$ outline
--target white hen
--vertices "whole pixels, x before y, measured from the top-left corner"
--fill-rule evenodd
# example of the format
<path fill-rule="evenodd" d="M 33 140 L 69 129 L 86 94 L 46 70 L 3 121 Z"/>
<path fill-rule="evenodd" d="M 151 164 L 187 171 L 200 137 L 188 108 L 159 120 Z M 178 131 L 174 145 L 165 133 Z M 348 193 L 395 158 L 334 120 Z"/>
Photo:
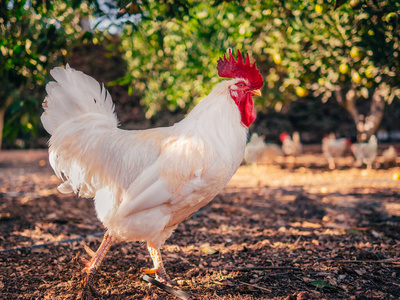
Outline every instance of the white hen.
<path fill-rule="evenodd" d="M 356 159 L 355 164 L 355 166 L 359 167 L 363 164 L 367 164 L 367 169 L 371 169 L 374 161 L 377 155 L 378 146 L 378 142 L 376 137 L 374 134 L 367 143 L 356 143 L 352 145 L 351 144 L 351 149 Z"/>
<path fill-rule="evenodd" d="M 245 149 L 244 160 L 246 164 L 250 164 L 259 163 L 261 160 L 264 152 L 266 148 L 266 143 L 265 145 L 263 136 L 259 136 L 257 133 L 253 133 L 251 136 L 249 143 L 247 144 Z"/>
<path fill-rule="evenodd" d="M 382 159 L 384 167 L 387 168 L 391 166 L 395 166 L 396 164 L 397 151 L 393 145 L 390 145 L 389 147 L 382 152 Z"/>
<path fill-rule="evenodd" d="M 302 146 L 299 132 L 294 132 L 292 136 L 292 138 L 289 134 L 285 132 L 280 134 L 280 139 L 282 143 L 282 150 L 284 153 L 286 155 L 295 157 L 302 153 Z"/>
<path fill-rule="evenodd" d="M 278 156 L 282 156 L 283 154 L 282 150 L 278 145 L 269 143 L 268 144 L 264 142 L 264 136 L 260 136 L 256 133 L 252 133 L 250 140 L 245 149 L 244 160 L 246 164 L 265 164 L 274 162 Z"/>
<path fill-rule="evenodd" d="M 330 170 L 331 169 L 335 169 L 336 166 L 335 159 L 336 158 L 342 157 L 344 153 L 348 146 L 351 142 L 350 139 L 346 138 L 342 138 L 336 139 L 335 135 L 333 134 L 328 135 L 330 136 L 325 136 L 322 140 L 322 150 L 324 155 L 328 162 Z"/>

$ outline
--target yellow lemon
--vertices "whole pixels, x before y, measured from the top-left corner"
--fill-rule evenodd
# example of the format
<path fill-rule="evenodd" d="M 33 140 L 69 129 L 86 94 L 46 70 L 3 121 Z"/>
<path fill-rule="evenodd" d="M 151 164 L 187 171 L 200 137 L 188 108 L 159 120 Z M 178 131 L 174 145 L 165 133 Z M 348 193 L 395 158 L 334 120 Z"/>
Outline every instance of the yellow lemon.
<path fill-rule="evenodd" d="M 361 51 L 358 47 L 354 46 L 353 46 L 350 51 L 350 56 L 353 58 L 358 60 L 359 59 L 363 56 L 362 55 Z"/>
<path fill-rule="evenodd" d="M 354 72 L 352 75 L 352 80 L 356 83 L 360 83 L 362 79 L 359 73 L 358 72 Z"/>
<path fill-rule="evenodd" d="M 318 13 L 322 13 L 323 11 L 323 7 L 321 5 L 317 4 L 316 6 L 315 4 L 315 11 Z"/>
<path fill-rule="evenodd" d="M 273 55 L 273 60 L 276 65 L 280 65 L 282 61 L 281 56 L 277 53 Z"/>
<path fill-rule="evenodd" d="M 309 91 L 307 89 L 300 86 L 298 86 L 295 91 L 296 91 L 297 96 L 302 97 L 306 97 L 309 93 Z"/>
<path fill-rule="evenodd" d="M 343 63 L 341 65 L 340 63 L 339 70 L 342 74 L 348 74 L 350 70 L 349 66 L 347 65 L 349 64 Z"/>

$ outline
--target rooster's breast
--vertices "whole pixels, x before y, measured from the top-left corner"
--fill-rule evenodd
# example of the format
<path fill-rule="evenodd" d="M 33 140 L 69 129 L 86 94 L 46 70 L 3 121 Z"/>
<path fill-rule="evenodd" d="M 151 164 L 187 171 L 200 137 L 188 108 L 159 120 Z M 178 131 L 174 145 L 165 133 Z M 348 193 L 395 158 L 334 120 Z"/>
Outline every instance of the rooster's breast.
<path fill-rule="evenodd" d="M 199 209 L 211 201 L 228 182 L 239 166 L 243 157 L 246 139 L 246 132 L 238 138 L 233 136 L 203 136 L 197 132 L 193 133 L 181 133 L 171 134 L 161 143 L 157 160 L 143 170 L 128 187 L 122 191 L 120 204 L 114 206 L 110 205 L 102 221 L 107 227 L 123 240 L 150 240 L 154 244 L 162 244 L 169 236 L 179 223 L 187 219 Z M 100 203 L 101 199 L 105 199 L 112 193 L 106 190 L 99 198 L 96 202 Z"/>

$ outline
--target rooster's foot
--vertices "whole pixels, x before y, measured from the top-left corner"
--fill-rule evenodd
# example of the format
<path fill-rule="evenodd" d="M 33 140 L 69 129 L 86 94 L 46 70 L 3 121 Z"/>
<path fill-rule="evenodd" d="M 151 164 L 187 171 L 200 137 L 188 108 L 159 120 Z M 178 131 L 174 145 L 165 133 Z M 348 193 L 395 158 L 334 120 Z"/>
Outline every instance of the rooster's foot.
<path fill-rule="evenodd" d="M 96 291 L 93 286 L 94 276 L 96 272 L 97 268 L 95 267 L 94 262 L 95 259 L 92 258 L 90 261 L 86 262 L 84 269 L 82 271 L 81 270 L 83 279 L 82 280 L 83 293 L 87 294 L 89 293 L 96 294 Z M 84 259 L 79 262 L 84 262 Z"/>
<path fill-rule="evenodd" d="M 155 279 L 160 282 L 167 285 L 173 286 L 177 286 L 177 282 L 173 280 L 172 281 L 162 268 L 142 268 L 141 271 L 146 274 L 155 274 Z"/>
<path fill-rule="evenodd" d="M 94 296 L 98 295 L 97 290 L 93 287 L 94 277 L 96 270 L 93 266 L 93 259 L 89 261 L 86 261 L 83 259 L 79 259 L 78 262 L 82 264 L 86 262 L 84 268 L 81 272 L 82 276 L 82 282 L 81 280 L 82 288 L 78 298 L 84 300 L 93 299 Z"/>
<path fill-rule="evenodd" d="M 88 261 L 80 257 L 78 252 L 76 259 L 80 264 L 84 265 L 82 272 L 82 288 L 81 299 L 92 299 L 91 295 L 98 295 L 97 291 L 93 288 L 94 277 L 98 268 L 100 265 L 108 250 L 114 241 L 107 231 L 100 246 L 96 252 L 95 252 L 85 245 L 84 247 L 86 252 L 92 258 Z"/>
<path fill-rule="evenodd" d="M 81 300 L 87 300 L 94 299 L 94 297 L 98 297 L 100 295 L 95 288 L 91 285 L 88 285 L 82 289 L 79 295 L 78 299 Z"/>

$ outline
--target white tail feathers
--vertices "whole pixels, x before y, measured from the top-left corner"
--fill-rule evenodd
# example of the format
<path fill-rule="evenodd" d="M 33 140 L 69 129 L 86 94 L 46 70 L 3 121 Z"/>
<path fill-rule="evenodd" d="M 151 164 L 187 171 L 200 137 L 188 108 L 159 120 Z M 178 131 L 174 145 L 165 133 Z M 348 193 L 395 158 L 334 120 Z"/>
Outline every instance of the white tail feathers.
<path fill-rule="evenodd" d="M 88 113 L 96 113 L 100 114 L 106 118 L 109 125 L 117 127 L 118 121 L 114 111 L 114 105 L 110 95 L 103 85 L 101 86 L 96 80 L 82 72 L 71 69 L 67 63 L 66 68 L 56 67 L 49 72 L 56 81 L 48 83 L 46 87 L 47 96 L 43 103 L 44 112 L 41 117 L 44 128 L 51 134 L 62 124 L 67 121 Z"/>
<path fill-rule="evenodd" d="M 52 136 L 49 142 L 49 157 L 50 163 L 57 176 L 65 182 L 59 186 L 60 192 L 65 193 L 74 192 L 86 197 L 93 197 L 96 188 L 99 184 L 102 171 L 98 161 L 105 161 L 108 152 L 107 139 L 112 131 L 117 129 L 118 121 L 114 111 L 114 106 L 110 95 L 107 90 L 91 77 L 73 69 L 67 65 L 65 69 L 60 67 L 55 68 L 50 72 L 56 81 L 47 84 L 46 89 L 48 94 L 43 103 L 44 112 L 40 118 L 44 127 Z"/>

